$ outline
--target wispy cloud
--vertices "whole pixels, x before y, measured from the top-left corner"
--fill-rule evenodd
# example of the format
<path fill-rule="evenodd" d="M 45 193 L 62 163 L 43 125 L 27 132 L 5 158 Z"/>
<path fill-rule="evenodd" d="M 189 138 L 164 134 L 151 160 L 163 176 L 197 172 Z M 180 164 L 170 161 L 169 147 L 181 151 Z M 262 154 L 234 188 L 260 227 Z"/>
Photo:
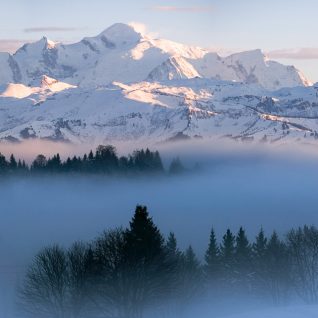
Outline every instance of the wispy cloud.
<path fill-rule="evenodd" d="M 211 6 L 201 6 L 187 7 L 169 6 L 155 6 L 151 8 L 153 11 L 164 12 L 186 12 L 190 13 L 207 12 L 211 12 L 215 9 Z"/>
<path fill-rule="evenodd" d="M 269 58 L 276 59 L 301 59 L 303 60 L 318 59 L 318 48 L 295 48 L 291 49 L 284 49 L 271 51 L 266 53 Z"/>
<path fill-rule="evenodd" d="M 25 40 L 8 39 L 4 40 L 0 40 L 0 52 L 4 52 L 13 53 L 28 41 L 26 40 Z"/>
<path fill-rule="evenodd" d="M 128 24 L 133 27 L 135 30 L 136 31 L 145 36 L 145 35 L 151 37 L 151 38 L 155 38 L 159 36 L 160 35 L 156 32 L 153 32 L 149 31 L 147 26 L 143 23 L 135 21 L 133 21 Z"/>
<path fill-rule="evenodd" d="M 23 31 L 26 33 L 34 33 L 51 32 L 72 32 L 80 30 L 82 30 L 85 28 L 67 27 L 34 27 L 32 28 L 25 28 Z"/>

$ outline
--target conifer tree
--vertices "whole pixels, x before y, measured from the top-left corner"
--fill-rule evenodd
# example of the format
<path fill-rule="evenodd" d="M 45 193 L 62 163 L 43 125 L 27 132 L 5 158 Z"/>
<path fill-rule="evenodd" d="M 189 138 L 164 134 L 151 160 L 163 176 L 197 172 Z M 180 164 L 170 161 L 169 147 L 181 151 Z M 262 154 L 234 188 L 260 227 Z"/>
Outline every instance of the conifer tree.
<path fill-rule="evenodd" d="M 223 267 L 223 273 L 222 277 L 226 284 L 228 283 L 232 283 L 234 275 L 235 257 L 235 237 L 230 230 L 231 229 L 228 229 L 223 237 L 223 239 L 222 243 L 220 247 L 220 256 Z"/>
<path fill-rule="evenodd" d="M 267 261 L 267 247 L 268 241 L 266 237 L 262 228 L 261 228 L 252 247 L 253 262 L 252 262 L 254 274 L 253 277 L 253 285 L 257 292 L 263 294 L 267 292 L 264 287 L 266 283 L 268 271 L 266 263 Z"/>
<path fill-rule="evenodd" d="M 259 259 L 263 261 L 265 259 L 266 255 L 267 244 L 268 242 L 267 238 L 265 236 L 264 231 L 261 227 L 261 229 L 256 238 L 256 240 L 252 247 L 252 251 L 254 256 L 254 259 Z"/>
<path fill-rule="evenodd" d="M 266 265 L 268 273 L 266 279 L 268 291 L 270 292 L 273 302 L 277 305 L 285 303 L 287 298 L 290 287 L 290 269 L 289 256 L 288 252 L 287 247 L 284 242 L 280 240 L 276 232 L 274 231 L 268 242 L 267 246 L 266 259 Z"/>
<path fill-rule="evenodd" d="M 226 233 L 223 237 L 223 240 L 220 249 L 220 253 L 223 263 L 227 264 L 228 265 L 232 264 L 234 260 L 235 250 L 235 238 L 229 228 Z"/>
<path fill-rule="evenodd" d="M 11 154 L 9 164 L 9 168 L 12 172 L 17 171 L 15 170 L 19 167 L 18 166 L 17 162 L 13 154 Z"/>
<path fill-rule="evenodd" d="M 0 174 L 4 174 L 7 170 L 8 168 L 8 162 L 6 160 L 5 156 L 0 153 Z"/>
<path fill-rule="evenodd" d="M 247 293 L 251 290 L 251 285 L 252 281 L 251 277 L 252 269 L 251 258 L 252 254 L 252 250 L 246 235 L 245 230 L 241 227 L 236 237 L 235 254 L 235 269 L 236 283 L 239 289 L 244 288 Z"/>
<path fill-rule="evenodd" d="M 197 297 L 201 293 L 202 289 L 202 277 L 203 279 L 200 263 L 196 256 L 196 255 L 191 245 L 190 245 L 183 254 L 182 258 L 182 262 L 179 270 L 180 280 L 180 288 L 181 304 L 184 308 L 188 305 L 189 301 Z"/>
<path fill-rule="evenodd" d="M 177 247 L 177 240 L 174 233 L 172 232 L 170 232 L 167 240 L 166 245 L 167 250 L 170 255 L 178 255 L 180 253 Z"/>
<path fill-rule="evenodd" d="M 165 296 L 170 288 L 168 283 L 171 272 L 171 268 L 168 266 L 167 255 L 162 234 L 154 223 L 148 212 L 147 207 L 143 206 L 137 206 L 129 228 L 125 234 L 125 240 L 126 244 L 125 249 L 127 270 L 131 273 L 131 288 L 130 292 L 134 297 L 138 294 L 138 300 L 134 305 L 134 310 L 140 317 L 146 306 L 155 301 Z"/>
<path fill-rule="evenodd" d="M 220 251 L 217 242 L 214 230 L 212 229 L 210 234 L 210 238 L 208 248 L 205 254 L 205 273 L 208 279 L 209 280 L 213 280 L 215 283 L 216 279 L 220 276 L 221 265 L 220 264 Z"/>
<path fill-rule="evenodd" d="M 173 159 L 170 165 L 169 169 L 169 173 L 172 174 L 182 174 L 180 173 L 184 172 L 185 168 L 183 166 L 179 157 L 178 157 L 174 159 Z"/>

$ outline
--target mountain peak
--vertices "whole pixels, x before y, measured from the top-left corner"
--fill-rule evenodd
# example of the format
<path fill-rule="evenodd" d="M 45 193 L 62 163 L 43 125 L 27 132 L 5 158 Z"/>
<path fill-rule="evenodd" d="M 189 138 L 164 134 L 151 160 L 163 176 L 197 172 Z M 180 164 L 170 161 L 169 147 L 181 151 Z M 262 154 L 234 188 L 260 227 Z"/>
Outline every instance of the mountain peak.
<path fill-rule="evenodd" d="M 103 38 L 101 37 L 105 38 L 113 43 L 117 45 L 130 44 L 138 43 L 141 39 L 142 35 L 133 28 L 135 27 L 122 23 L 116 23 L 102 32 L 103 33 L 100 33 L 98 37 Z"/>
<path fill-rule="evenodd" d="M 50 49 L 56 48 L 55 47 L 57 43 L 49 39 L 45 36 L 43 36 L 42 40 L 41 38 L 41 42 L 42 42 L 45 44 L 45 48 Z"/>
<path fill-rule="evenodd" d="M 43 36 L 40 40 L 35 42 L 29 43 L 27 43 L 24 45 L 19 49 L 17 51 L 15 54 L 15 55 L 20 53 L 31 52 L 41 52 L 44 50 L 50 50 L 55 48 L 57 44 L 57 43 L 54 42 L 48 39 L 47 37 Z"/>
<path fill-rule="evenodd" d="M 257 49 L 253 50 L 245 51 L 237 53 L 231 55 L 231 57 L 238 57 L 250 59 L 259 59 L 263 60 L 265 57 L 265 56 L 261 49 Z"/>

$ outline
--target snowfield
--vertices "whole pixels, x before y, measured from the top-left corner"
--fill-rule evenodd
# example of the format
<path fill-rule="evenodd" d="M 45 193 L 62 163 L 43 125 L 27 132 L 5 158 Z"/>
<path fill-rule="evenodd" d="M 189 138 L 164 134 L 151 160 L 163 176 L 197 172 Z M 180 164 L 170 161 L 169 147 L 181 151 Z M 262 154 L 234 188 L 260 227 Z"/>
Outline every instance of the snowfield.
<path fill-rule="evenodd" d="M 318 85 L 312 85 L 301 72 L 291 66 L 286 66 L 267 59 L 260 50 L 239 53 L 223 58 L 202 48 L 192 47 L 162 39 L 154 39 L 139 33 L 132 27 L 124 24 L 115 24 L 97 36 L 84 39 L 78 43 L 67 45 L 53 42 L 44 37 L 39 42 L 26 44 L 14 54 L 0 53 L 0 140 L 15 142 L 36 138 L 76 143 L 101 143 L 121 141 L 139 141 L 150 145 L 171 140 L 196 138 L 219 139 L 226 138 L 242 142 L 256 142 L 283 143 L 288 142 L 315 143 L 318 136 Z"/>

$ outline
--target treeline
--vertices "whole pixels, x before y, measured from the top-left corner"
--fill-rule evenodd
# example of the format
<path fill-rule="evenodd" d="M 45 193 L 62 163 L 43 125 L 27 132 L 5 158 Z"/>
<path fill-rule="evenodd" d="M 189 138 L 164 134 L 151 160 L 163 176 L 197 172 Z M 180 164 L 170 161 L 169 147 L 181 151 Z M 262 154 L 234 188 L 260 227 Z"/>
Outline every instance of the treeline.
<path fill-rule="evenodd" d="M 146 207 L 138 206 L 128 228 L 120 228 L 106 231 L 90 243 L 77 242 L 67 250 L 57 245 L 45 248 L 36 255 L 26 274 L 24 281 L 19 290 L 19 308 L 30 317 L 52 318 L 77 317 L 107 317 L 130 318 L 151 317 L 149 312 L 157 311 L 160 317 L 165 317 L 172 313 L 177 317 L 182 317 L 192 303 L 203 299 L 213 307 L 226 301 L 233 307 L 235 299 L 258 300 L 262 302 L 280 305 L 298 297 L 308 304 L 318 303 L 318 229 L 314 227 L 306 227 L 290 230 L 282 241 L 275 232 L 267 238 L 262 229 L 253 242 L 249 242 L 243 227 L 235 235 L 228 229 L 224 235 L 222 240 L 219 244 L 212 229 L 204 260 L 201 263 L 190 245 L 184 252 L 179 249 L 175 235 L 171 232 L 166 240 L 149 215 Z"/>
<path fill-rule="evenodd" d="M 153 152 L 148 149 L 144 150 L 135 150 L 132 155 L 118 157 L 116 147 L 109 145 L 105 146 L 99 145 L 95 152 L 91 151 L 83 156 L 68 157 L 65 161 L 62 161 L 60 155 L 57 154 L 50 158 L 47 158 L 41 154 L 37 156 L 31 165 L 27 165 L 24 160 L 17 160 L 12 153 L 8 161 L 5 156 L 0 153 L 0 174 L 5 175 L 25 175 L 48 174 L 64 174 L 68 173 L 83 174 L 123 174 L 123 175 L 140 173 L 143 174 L 152 173 L 163 174 L 165 171 L 161 157 L 158 151 Z M 178 158 L 172 161 L 169 168 L 169 172 L 174 174 L 184 172 L 184 167 Z"/>

